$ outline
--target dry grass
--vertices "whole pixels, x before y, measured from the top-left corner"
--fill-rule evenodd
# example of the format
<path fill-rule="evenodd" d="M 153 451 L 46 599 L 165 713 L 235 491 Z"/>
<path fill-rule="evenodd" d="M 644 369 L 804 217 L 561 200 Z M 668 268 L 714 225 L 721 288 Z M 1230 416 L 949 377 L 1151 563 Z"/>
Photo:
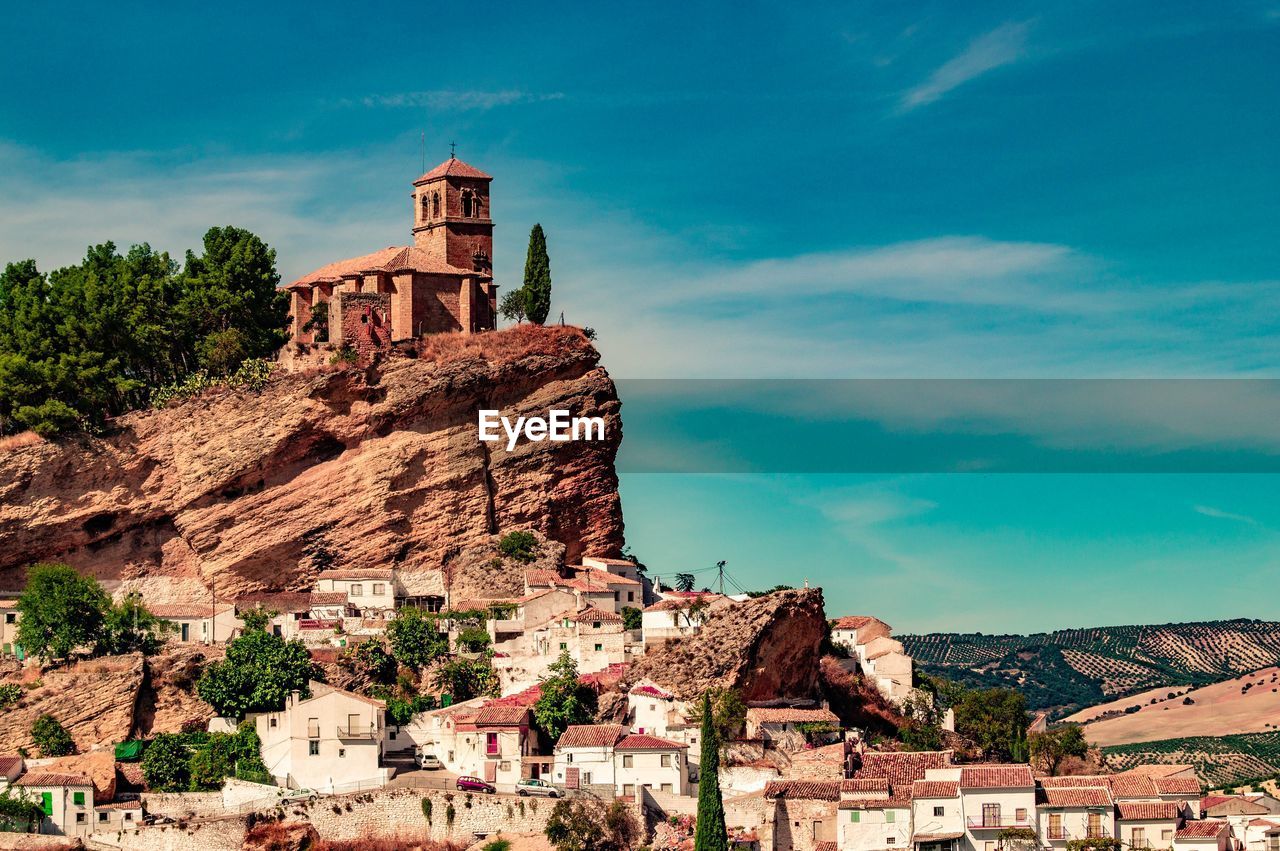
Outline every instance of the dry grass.
<path fill-rule="evenodd" d="M 0 437 L 0 453 L 45 442 L 45 440 L 33 431 L 27 431 L 16 434 Z"/>
<path fill-rule="evenodd" d="M 530 355 L 546 355 L 551 356 L 583 352 L 589 349 L 591 345 L 580 329 L 572 326 L 541 326 L 525 323 L 508 329 L 472 335 L 454 334 L 436 334 L 423 337 L 417 341 L 418 358 L 441 364 L 474 357 L 497 363 L 509 362 Z"/>

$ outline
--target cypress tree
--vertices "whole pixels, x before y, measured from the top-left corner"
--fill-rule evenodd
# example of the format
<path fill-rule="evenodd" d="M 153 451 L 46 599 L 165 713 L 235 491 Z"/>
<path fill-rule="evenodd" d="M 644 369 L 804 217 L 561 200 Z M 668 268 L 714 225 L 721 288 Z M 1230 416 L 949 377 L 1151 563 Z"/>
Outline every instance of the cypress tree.
<path fill-rule="evenodd" d="M 695 851 L 728 851 L 728 843 L 725 816 L 719 783 L 719 740 L 713 720 L 713 711 L 709 692 L 705 692 L 703 698 L 701 729 L 701 752 L 699 774 L 698 807 L 695 834 Z"/>
<path fill-rule="evenodd" d="M 544 324 L 550 311 L 551 299 L 551 273 L 544 232 L 540 224 L 535 224 L 530 235 L 524 274 L 523 292 L 527 317 L 531 322 L 539 325 Z"/>

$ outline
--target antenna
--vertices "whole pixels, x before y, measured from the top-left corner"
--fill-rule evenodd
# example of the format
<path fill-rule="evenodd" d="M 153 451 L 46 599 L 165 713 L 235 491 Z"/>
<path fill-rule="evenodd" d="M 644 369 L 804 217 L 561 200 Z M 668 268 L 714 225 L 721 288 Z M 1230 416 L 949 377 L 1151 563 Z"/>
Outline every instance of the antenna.
<path fill-rule="evenodd" d="M 724 570 L 726 565 L 726 561 L 722 560 L 717 562 L 718 579 L 719 585 L 719 592 L 723 597 L 724 591 Z"/>
<path fill-rule="evenodd" d="M 425 173 L 425 161 L 426 163 L 425 155 L 425 131 L 422 131 L 421 138 L 421 152 L 422 172 Z"/>

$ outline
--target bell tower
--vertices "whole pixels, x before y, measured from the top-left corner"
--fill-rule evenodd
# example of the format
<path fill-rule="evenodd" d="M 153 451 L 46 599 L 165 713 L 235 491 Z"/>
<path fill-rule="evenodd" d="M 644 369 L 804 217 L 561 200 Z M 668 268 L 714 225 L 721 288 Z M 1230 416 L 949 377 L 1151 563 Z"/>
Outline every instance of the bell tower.
<path fill-rule="evenodd" d="M 416 246 L 452 266 L 489 275 L 492 271 L 492 241 L 493 223 L 490 213 L 490 176 L 452 156 L 416 180 L 413 184 L 414 217 L 412 230 Z"/>

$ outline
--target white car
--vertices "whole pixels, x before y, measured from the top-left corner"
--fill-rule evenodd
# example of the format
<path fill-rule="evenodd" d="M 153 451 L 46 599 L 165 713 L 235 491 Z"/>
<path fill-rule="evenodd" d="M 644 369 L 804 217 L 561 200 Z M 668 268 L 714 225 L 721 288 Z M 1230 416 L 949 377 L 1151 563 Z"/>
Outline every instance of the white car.
<path fill-rule="evenodd" d="M 443 765 L 440 759 L 435 755 L 431 753 L 417 753 L 415 756 L 415 762 L 419 769 L 432 770 L 441 769 Z"/>
<path fill-rule="evenodd" d="M 545 781 L 533 778 L 527 778 L 519 781 L 515 788 L 517 795 L 522 796 L 543 796 L 551 798 L 558 798 L 563 796 L 563 792 Z"/>
<path fill-rule="evenodd" d="M 281 801 L 298 801 L 305 800 L 309 802 L 314 802 L 319 798 L 318 793 L 314 790 L 306 788 L 292 790 L 286 790 L 281 793 Z"/>

